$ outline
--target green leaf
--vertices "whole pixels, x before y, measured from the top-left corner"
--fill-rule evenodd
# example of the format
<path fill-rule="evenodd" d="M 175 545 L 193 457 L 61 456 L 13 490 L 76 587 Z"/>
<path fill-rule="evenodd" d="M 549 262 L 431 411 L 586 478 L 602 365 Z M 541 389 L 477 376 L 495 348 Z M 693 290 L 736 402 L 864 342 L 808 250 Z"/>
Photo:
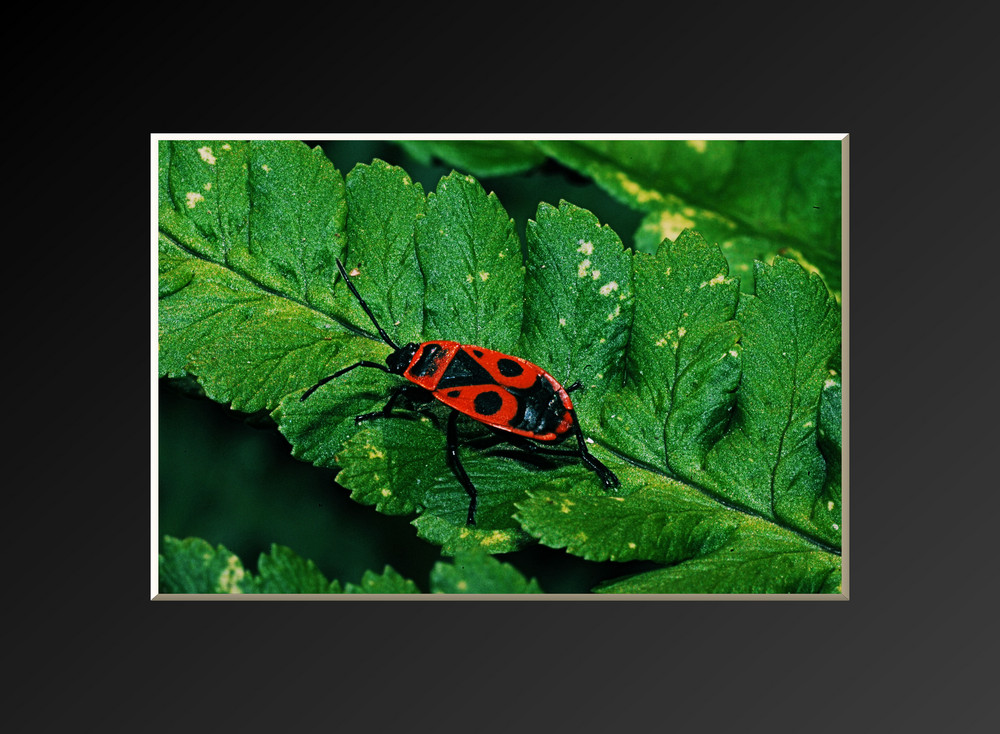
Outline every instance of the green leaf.
<path fill-rule="evenodd" d="M 344 344 L 334 321 L 324 314 L 333 307 L 333 258 L 345 217 L 343 181 L 322 155 L 299 144 L 215 142 L 174 142 L 161 147 L 159 234 L 159 367 L 161 376 L 197 375 L 208 397 L 247 412 L 275 408 L 283 396 L 314 381 Z"/>
<path fill-rule="evenodd" d="M 356 288 L 362 293 L 380 324 L 398 344 L 416 340 L 421 332 L 423 317 L 423 278 L 415 251 L 415 227 L 425 208 L 425 198 L 422 185 L 413 182 L 404 170 L 377 159 L 370 165 L 358 164 L 346 177 L 348 247 L 344 255 L 344 263 Z M 337 291 L 340 311 L 344 312 L 347 320 L 374 335 L 368 319 L 355 299 L 347 292 L 346 284 L 341 283 Z"/>
<path fill-rule="evenodd" d="M 336 270 L 332 260 L 339 250 L 338 240 L 346 214 L 343 180 L 320 149 L 274 141 L 176 141 L 161 145 L 160 233 L 172 242 L 214 263 L 225 266 L 261 287 L 322 310 L 333 303 L 331 290 Z"/>
<path fill-rule="evenodd" d="M 211 545 L 202 539 L 192 538 L 181 540 L 165 536 L 163 544 L 163 552 L 159 557 L 160 590 L 164 593 L 253 593 L 257 591 L 257 584 L 253 576 L 245 571 L 239 558 L 220 545 L 213 549 Z"/>
<path fill-rule="evenodd" d="M 557 160 L 587 176 L 621 202 L 647 214 L 635 237 L 638 248 L 651 252 L 664 238 L 674 239 L 685 229 L 696 229 L 721 246 L 735 275 L 751 276 L 753 260 L 769 261 L 781 253 L 822 274 L 831 289 L 838 292 L 841 284 L 841 141 L 646 141 L 625 140 L 619 141 L 541 141 L 537 144 Z M 751 278 L 743 277 L 743 290 L 752 293 Z"/>
<path fill-rule="evenodd" d="M 564 201 L 556 208 L 544 203 L 539 205 L 536 220 L 527 222 L 527 266 L 524 292 L 530 296 L 525 305 L 524 327 L 517 353 L 541 366 L 564 385 L 580 379 L 586 389 L 580 402 L 593 403 L 605 392 L 620 385 L 624 379 L 625 352 L 632 326 L 634 303 L 631 256 L 615 233 L 588 211 Z"/>
<path fill-rule="evenodd" d="M 479 177 L 507 175 L 528 171 L 542 163 L 547 156 L 531 141 L 492 141 L 478 140 L 456 141 L 432 140 L 430 141 L 400 141 L 400 145 L 412 156 L 422 163 L 430 164 L 436 157 L 449 165 Z"/>
<path fill-rule="evenodd" d="M 759 263 L 756 271 L 757 293 L 741 297 L 737 319 L 742 335 L 742 374 L 732 424 L 724 437 L 712 446 L 707 442 L 689 445 L 687 451 L 670 453 L 670 466 L 681 476 L 759 514 L 788 525 L 832 545 L 840 546 L 840 510 L 826 488 L 826 465 L 818 445 L 817 426 L 822 391 L 829 375 L 827 365 L 840 345 L 840 310 L 820 279 L 789 260 L 778 258 L 772 266 Z"/>
<path fill-rule="evenodd" d="M 431 593 L 494 594 L 510 594 L 543 593 L 536 579 L 528 580 L 513 566 L 499 561 L 485 552 L 462 552 L 456 556 L 453 563 L 438 562 L 430 574 Z"/>
<path fill-rule="evenodd" d="M 518 504 L 518 516 L 525 527 L 547 545 L 564 549 L 592 561 L 653 561 L 670 567 L 602 585 L 596 591 L 623 593 L 787 593 L 796 592 L 833 593 L 839 590 L 840 559 L 797 534 L 758 517 L 722 505 L 717 499 L 681 482 L 632 468 L 622 471 L 623 484 L 639 487 L 626 496 L 599 496 L 578 491 L 552 481 L 545 489 L 533 491 L 529 499 Z"/>
<path fill-rule="evenodd" d="M 240 560 L 220 545 L 215 550 L 204 540 L 195 537 L 181 540 L 164 536 L 164 552 L 160 557 L 160 584 L 162 593 L 256 593 L 305 594 L 345 593 L 356 594 L 421 594 L 415 582 L 404 577 L 387 564 L 381 574 L 369 570 L 364 573 L 360 583 L 329 581 L 311 560 L 303 559 L 288 547 L 272 544 L 270 553 L 259 555 L 257 576 L 245 571 Z M 481 549 L 461 551 L 451 563 L 437 562 L 430 573 L 430 589 L 433 594 L 511 594 L 542 593 L 536 579 L 528 580 L 512 565 L 498 561 Z"/>
<path fill-rule="evenodd" d="M 386 564 L 383 574 L 379 575 L 371 571 L 365 571 L 360 584 L 354 584 L 349 582 L 345 584 L 345 592 L 352 594 L 412 594 L 421 593 L 413 581 L 406 579 Z"/>
<path fill-rule="evenodd" d="M 487 194 L 474 178 L 453 173 L 439 182 L 436 192 L 428 196 L 426 215 L 419 220 L 417 232 L 418 254 L 427 285 L 425 294 L 426 316 L 423 340 L 445 339 L 481 346 L 508 353 L 513 349 L 521 332 L 523 297 L 523 268 L 520 261 L 520 245 L 513 222 L 494 194 Z"/>
<path fill-rule="evenodd" d="M 261 554 L 258 561 L 259 580 L 257 593 L 306 593 L 310 594 L 327 593 L 338 593 L 342 590 L 339 581 L 329 582 L 311 560 L 303 559 L 287 547 L 272 544 L 270 554 Z"/>
<path fill-rule="evenodd" d="M 667 454 L 682 449 L 693 440 L 716 441 L 726 423 L 739 377 L 739 332 L 734 320 L 739 292 L 738 280 L 728 277 L 728 266 L 718 247 L 711 245 L 696 232 L 684 232 L 675 242 L 663 241 L 654 257 L 641 253 L 635 253 L 636 312 L 634 326 L 626 360 L 627 378 L 625 388 L 607 395 L 603 413 L 605 437 L 634 459 L 664 471 L 667 467 Z M 669 432 L 664 442 L 665 427 Z"/>

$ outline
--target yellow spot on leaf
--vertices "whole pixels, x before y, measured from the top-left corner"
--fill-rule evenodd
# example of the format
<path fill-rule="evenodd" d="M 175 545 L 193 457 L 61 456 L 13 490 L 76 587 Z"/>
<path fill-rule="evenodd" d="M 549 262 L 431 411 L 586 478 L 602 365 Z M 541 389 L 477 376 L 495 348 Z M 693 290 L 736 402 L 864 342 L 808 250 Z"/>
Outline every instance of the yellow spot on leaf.
<path fill-rule="evenodd" d="M 592 255 L 594 247 L 592 243 L 593 242 L 585 241 L 581 239 L 577 241 L 580 246 L 577 251 L 587 256 Z"/>
<path fill-rule="evenodd" d="M 616 174 L 622 188 L 639 203 L 646 203 L 650 201 L 663 201 L 662 195 L 657 191 L 644 189 L 637 183 L 628 178 L 624 173 L 620 172 Z"/>
<path fill-rule="evenodd" d="M 612 321 L 620 315 L 621 311 L 620 305 L 617 305 L 614 311 L 608 315 L 608 320 Z"/>
<path fill-rule="evenodd" d="M 227 566 L 221 573 L 219 577 L 219 588 L 228 592 L 240 592 L 239 583 L 245 575 L 245 571 L 241 566 L 239 560 L 235 555 L 231 555 L 227 560 Z"/>
<path fill-rule="evenodd" d="M 479 273 L 480 280 L 484 281 L 484 282 L 488 280 L 490 274 L 484 271 Z"/>
<path fill-rule="evenodd" d="M 205 146 L 197 150 L 202 160 L 210 165 L 215 165 L 217 160 L 209 146 Z"/>
<path fill-rule="evenodd" d="M 618 290 L 619 287 L 616 281 L 611 281 L 601 287 L 599 291 L 602 296 L 608 296 L 614 291 Z M 595 272 L 595 278 L 598 273 Z"/>
<path fill-rule="evenodd" d="M 695 222 L 679 213 L 675 213 L 665 210 L 660 213 L 660 219 L 658 223 L 658 233 L 661 238 L 675 240 L 680 233 L 685 229 L 692 228 L 695 226 Z"/>
<path fill-rule="evenodd" d="M 700 153 L 704 153 L 707 147 L 707 141 L 703 140 L 690 140 L 685 143 L 697 152 Z"/>
<path fill-rule="evenodd" d="M 262 164 L 261 168 L 266 172 L 270 172 L 271 171 L 270 167 L 266 164 Z"/>
<path fill-rule="evenodd" d="M 578 277 L 583 278 L 587 276 L 587 272 L 592 262 L 588 259 L 584 259 L 578 267 Z"/>
<path fill-rule="evenodd" d="M 509 533 L 497 530 L 483 538 L 479 543 L 483 546 L 489 546 L 501 543 L 509 539 Z"/>
<path fill-rule="evenodd" d="M 560 326 L 564 326 L 563 327 L 567 325 L 567 322 L 565 318 L 560 318 L 559 321 Z"/>
<path fill-rule="evenodd" d="M 628 545 L 630 549 L 636 549 L 637 547 L 636 543 L 632 542 L 629 542 Z"/>
<path fill-rule="evenodd" d="M 384 497 L 388 497 L 392 494 L 391 490 L 387 488 L 382 488 L 381 493 Z"/>
<path fill-rule="evenodd" d="M 193 209 L 200 202 L 205 200 L 205 198 L 201 193 L 195 192 L 190 192 L 186 194 L 187 206 L 189 209 Z"/>
<path fill-rule="evenodd" d="M 835 504 L 832 500 L 827 503 L 828 510 L 832 511 L 834 508 Z"/>

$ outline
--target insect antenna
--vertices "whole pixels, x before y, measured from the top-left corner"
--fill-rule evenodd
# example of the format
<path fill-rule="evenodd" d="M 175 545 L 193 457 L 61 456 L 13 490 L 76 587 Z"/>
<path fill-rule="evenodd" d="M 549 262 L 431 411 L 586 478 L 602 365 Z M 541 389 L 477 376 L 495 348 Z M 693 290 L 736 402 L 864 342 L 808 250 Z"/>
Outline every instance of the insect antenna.
<path fill-rule="evenodd" d="M 365 301 L 361 296 L 351 281 L 343 265 L 339 259 L 336 259 L 336 263 L 347 285 L 377 330 L 383 341 L 394 349 L 398 351 L 400 348 L 387 334 L 378 323 L 369 307 Z"/>

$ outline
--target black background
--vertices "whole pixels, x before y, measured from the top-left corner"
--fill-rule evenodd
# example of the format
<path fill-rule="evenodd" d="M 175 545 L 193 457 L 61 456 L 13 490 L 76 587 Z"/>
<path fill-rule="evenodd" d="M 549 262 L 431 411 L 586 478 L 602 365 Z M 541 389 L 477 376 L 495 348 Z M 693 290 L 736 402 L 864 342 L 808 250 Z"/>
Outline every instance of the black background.
<path fill-rule="evenodd" d="M 30 221 L 38 231 L 69 225 L 67 239 L 42 239 L 85 260 L 89 274 L 70 272 L 73 298 L 54 305 L 46 323 L 59 330 L 43 372 L 25 378 L 59 402 L 40 410 L 45 430 L 29 433 L 40 458 L 13 457 L 9 478 L 26 501 L 9 511 L 7 667 L 12 678 L 6 714 L 18 732 L 56 724 L 113 731 L 505 729 L 672 729 L 978 731 L 986 726 L 993 628 L 995 489 L 987 468 L 992 446 L 992 311 L 996 233 L 983 219 L 995 211 L 993 92 L 997 68 L 984 11 L 917 12 L 794 5 L 682 14 L 671 10 L 488 7 L 478 21 L 465 5 L 318 20 L 278 10 L 230 17 L 164 7 L 152 34 L 130 40 L 90 18 L 71 35 L 87 42 L 61 76 L 15 90 L 32 110 L 64 126 L 95 121 L 100 129 L 62 131 L 60 158 L 32 149 L 48 218 Z M 149 602 L 149 328 L 149 228 L 149 132 L 273 133 L 298 132 L 850 132 L 850 279 L 847 285 L 851 600 L 844 602 L 739 601 L 449 602 Z M 50 216 L 61 195 L 82 205 L 71 216 Z M 12 428 L 39 419 L 36 406 L 10 414 Z M 67 90 L 80 114 L 65 120 Z M 14 317 L 11 336 L 26 327 Z"/>

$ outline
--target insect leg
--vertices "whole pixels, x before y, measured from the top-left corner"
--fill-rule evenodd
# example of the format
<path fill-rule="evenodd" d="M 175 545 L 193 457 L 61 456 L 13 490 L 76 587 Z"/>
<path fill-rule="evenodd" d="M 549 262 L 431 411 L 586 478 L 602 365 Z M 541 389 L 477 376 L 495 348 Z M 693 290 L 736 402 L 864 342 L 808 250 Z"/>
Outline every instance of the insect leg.
<path fill-rule="evenodd" d="M 381 410 L 356 416 L 355 421 L 356 425 L 371 419 L 389 417 L 393 407 L 400 397 L 407 395 L 409 399 L 419 403 L 425 403 L 430 401 L 431 397 L 425 389 L 405 383 L 394 388 L 387 402 Z"/>
<path fill-rule="evenodd" d="M 608 469 L 601 461 L 588 452 L 585 440 L 574 410 L 570 410 L 573 422 L 575 434 L 577 438 L 579 450 L 578 454 L 581 460 L 593 471 L 600 477 L 606 488 L 615 488 L 620 486 L 620 482 L 615 474 Z"/>
<path fill-rule="evenodd" d="M 467 518 L 467 525 L 475 525 L 475 512 L 477 504 L 477 492 L 460 461 L 458 453 L 457 431 L 456 426 L 459 413 L 453 410 L 449 417 L 447 429 L 447 456 L 451 469 L 470 497 L 470 503 Z"/>
<path fill-rule="evenodd" d="M 340 370 L 322 379 L 310 388 L 299 398 L 302 402 L 318 389 L 330 381 L 358 367 L 367 367 L 379 369 L 389 373 L 387 366 L 377 363 L 369 361 L 361 361 Z"/>

